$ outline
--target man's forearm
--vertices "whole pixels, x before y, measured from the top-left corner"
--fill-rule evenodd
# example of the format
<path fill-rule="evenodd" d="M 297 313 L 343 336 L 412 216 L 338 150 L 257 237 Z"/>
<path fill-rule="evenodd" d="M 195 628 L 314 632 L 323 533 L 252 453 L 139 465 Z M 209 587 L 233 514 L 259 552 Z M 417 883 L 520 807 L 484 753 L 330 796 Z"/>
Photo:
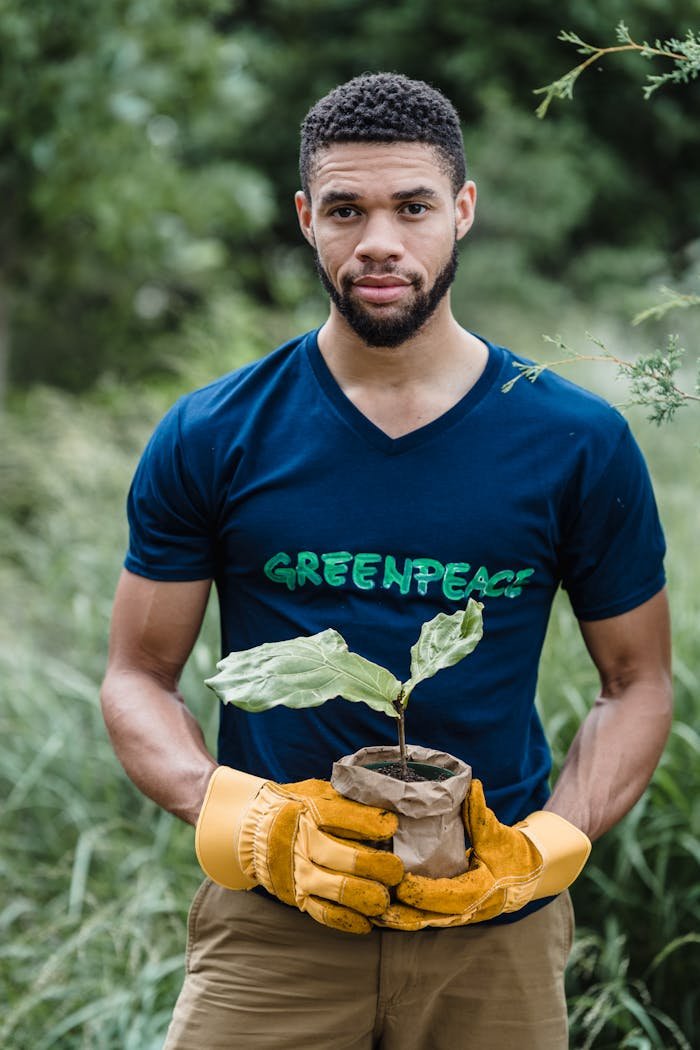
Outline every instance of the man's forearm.
<path fill-rule="evenodd" d="M 130 778 L 142 792 L 166 809 L 190 824 L 196 823 L 209 779 L 217 764 L 207 749 L 201 728 L 176 691 L 170 691 L 149 675 L 140 671 L 112 670 L 105 679 L 101 694 L 103 714 L 116 754 Z"/>
<path fill-rule="evenodd" d="M 629 811 L 645 790 L 662 753 L 671 725 L 672 705 L 670 681 L 663 675 L 635 681 L 612 696 L 601 695 L 576 734 L 551 797 L 545 808 L 557 813 L 581 829 L 593 840 L 613 826 Z"/>

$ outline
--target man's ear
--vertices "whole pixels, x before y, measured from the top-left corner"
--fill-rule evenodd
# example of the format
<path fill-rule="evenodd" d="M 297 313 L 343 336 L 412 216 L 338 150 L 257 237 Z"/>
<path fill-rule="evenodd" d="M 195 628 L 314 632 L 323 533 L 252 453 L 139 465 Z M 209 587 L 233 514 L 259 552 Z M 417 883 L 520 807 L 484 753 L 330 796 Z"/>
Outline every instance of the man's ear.
<path fill-rule="evenodd" d="M 458 240 L 464 237 L 471 227 L 474 221 L 476 201 L 477 195 L 476 186 L 473 181 L 467 181 L 460 190 L 455 200 L 455 212 L 456 234 Z"/>
<path fill-rule="evenodd" d="M 310 244 L 315 248 L 315 236 L 312 221 L 312 210 L 311 201 L 303 190 L 296 191 L 294 200 L 300 227 L 303 235 Z"/>

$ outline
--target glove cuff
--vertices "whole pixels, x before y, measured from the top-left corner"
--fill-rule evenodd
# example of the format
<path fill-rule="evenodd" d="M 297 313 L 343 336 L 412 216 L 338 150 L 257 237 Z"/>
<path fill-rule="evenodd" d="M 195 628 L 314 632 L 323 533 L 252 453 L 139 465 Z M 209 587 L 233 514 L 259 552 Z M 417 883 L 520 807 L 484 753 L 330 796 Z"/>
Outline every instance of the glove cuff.
<path fill-rule="evenodd" d="M 572 884 L 581 872 L 591 851 L 591 843 L 588 837 L 579 829 L 562 817 L 550 811 L 535 811 L 516 826 L 533 844 L 542 856 L 543 869 L 530 899 L 537 899 L 558 894 Z"/>
<path fill-rule="evenodd" d="M 242 820 L 252 801 L 268 781 L 223 765 L 216 768 L 210 779 L 197 823 L 195 835 L 195 849 L 198 861 L 205 874 L 224 887 L 235 890 L 251 889 L 257 882 L 244 872 L 239 859 L 239 842 Z"/>

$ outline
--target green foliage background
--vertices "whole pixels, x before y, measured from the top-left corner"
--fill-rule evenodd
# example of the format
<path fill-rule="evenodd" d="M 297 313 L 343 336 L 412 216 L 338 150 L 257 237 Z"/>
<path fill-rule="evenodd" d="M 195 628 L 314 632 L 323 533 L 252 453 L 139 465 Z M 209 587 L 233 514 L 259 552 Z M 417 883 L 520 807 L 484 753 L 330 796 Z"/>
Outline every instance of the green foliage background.
<path fill-rule="evenodd" d="M 643 72 L 635 55 L 593 68 L 576 87 L 576 105 L 556 106 L 545 124 L 533 119 L 534 89 L 565 69 L 570 54 L 555 37 L 565 23 L 586 38 L 612 40 L 616 22 L 625 16 L 638 38 L 680 34 L 698 20 L 697 0 L 623 2 L 546 4 L 543 0 L 432 4 L 425 0 L 370 7 L 355 0 L 164 1 L 122 0 L 106 5 L 0 0 L 0 193 L 5 204 L 0 221 L 0 362 L 16 385 L 46 381 L 75 390 L 85 389 L 107 371 L 123 380 L 163 371 L 163 346 L 191 315 L 206 312 L 217 297 L 237 290 L 292 312 L 317 295 L 293 215 L 298 126 L 310 103 L 336 83 L 364 70 L 394 69 L 429 80 L 449 94 L 464 117 L 468 160 L 482 190 L 479 224 L 470 241 L 456 298 L 466 321 L 492 323 L 495 285 L 508 305 L 502 328 L 535 304 L 551 317 L 573 302 L 604 301 L 610 310 L 634 308 L 635 292 L 648 281 L 677 283 L 697 263 L 700 185 L 695 86 L 663 90 L 648 107 L 640 103 Z"/>
<path fill-rule="evenodd" d="M 468 160 L 480 191 L 477 227 L 464 246 L 453 302 L 463 323 L 540 360 L 543 332 L 559 332 L 578 346 L 587 327 L 631 357 L 665 340 L 669 317 L 630 329 L 629 318 L 657 298 L 660 283 L 695 292 L 700 259 L 697 83 L 640 99 L 645 70 L 632 55 L 592 68 L 576 86 L 576 104 L 556 104 L 545 122 L 535 119 L 533 89 L 562 74 L 571 56 L 555 37 L 563 26 L 605 44 L 622 17 L 637 39 L 681 35 L 700 21 L 694 0 L 546 4 L 543 0 L 432 4 L 417 0 L 379 7 L 348 0 L 119 1 L 108 5 L 0 0 L 0 387 L 9 379 L 0 429 L 0 729 L 5 746 L 0 757 L 0 872 L 5 889 L 0 912 L 0 1045 L 14 1049 L 157 1050 L 182 976 L 185 908 L 199 878 L 189 830 L 142 798 L 124 777 L 106 739 L 97 703 L 112 596 L 125 543 L 124 496 L 136 459 L 153 424 L 177 395 L 262 353 L 322 319 L 324 306 L 293 219 L 298 123 L 317 95 L 364 69 L 394 69 L 429 80 L 450 94 L 464 118 Z M 686 406 L 670 430 L 657 430 L 635 415 L 633 424 L 651 464 L 667 533 L 675 647 L 676 720 L 669 745 L 649 792 L 623 824 L 599 843 L 574 895 L 580 927 L 569 976 L 574 1048 L 700 1046 L 697 977 L 700 960 L 700 760 L 697 613 L 700 574 L 694 552 L 700 467 L 693 407 Z M 540 702 L 558 762 L 594 695 L 597 683 L 564 600 L 556 603 L 540 679 Z M 219 655 L 212 615 L 186 671 L 184 690 L 214 743 L 216 708 L 202 682 Z M 625 393 L 610 375 L 576 368 L 574 375 L 619 402 Z M 671 322 L 689 348 L 700 334 L 698 312 L 686 311 Z"/>

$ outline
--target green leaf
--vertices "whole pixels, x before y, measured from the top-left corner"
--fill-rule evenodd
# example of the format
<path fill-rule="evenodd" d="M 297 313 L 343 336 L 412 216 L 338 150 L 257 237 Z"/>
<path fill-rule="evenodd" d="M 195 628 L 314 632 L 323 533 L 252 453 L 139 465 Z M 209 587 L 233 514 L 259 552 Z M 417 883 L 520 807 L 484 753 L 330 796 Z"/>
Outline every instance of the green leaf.
<path fill-rule="evenodd" d="M 452 666 L 474 650 L 483 635 L 482 609 L 484 605 L 470 598 L 466 608 L 451 615 L 441 613 L 423 625 L 418 640 L 411 650 L 411 678 L 403 685 L 403 698 L 404 706 L 415 685 L 427 678 L 431 677 L 440 669 Z"/>
<path fill-rule="evenodd" d="M 232 653 L 217 664 L 218 674 L 206 680 L 206 684 L 215 691 L 222 701 L 252 712 L 264 711 L 279 705 L 295 708 L 315 707 L 337 696 L 353 702 L 361 702 L 394 718 L 398 716 L 391 703 L 399 696 L 401 684 L 390 672 L 355 653 L 351 653 L 341 635 L 332 628 L 314 635 L 260 645 L 247 650 Z"/>
<path fill-rule="evenodd" d="M 615 32 L 616 38 L 619 44 L 624 45 L 634 45 L 628 28 L 624 21 L 620 21 L 617 26 Z"/>

